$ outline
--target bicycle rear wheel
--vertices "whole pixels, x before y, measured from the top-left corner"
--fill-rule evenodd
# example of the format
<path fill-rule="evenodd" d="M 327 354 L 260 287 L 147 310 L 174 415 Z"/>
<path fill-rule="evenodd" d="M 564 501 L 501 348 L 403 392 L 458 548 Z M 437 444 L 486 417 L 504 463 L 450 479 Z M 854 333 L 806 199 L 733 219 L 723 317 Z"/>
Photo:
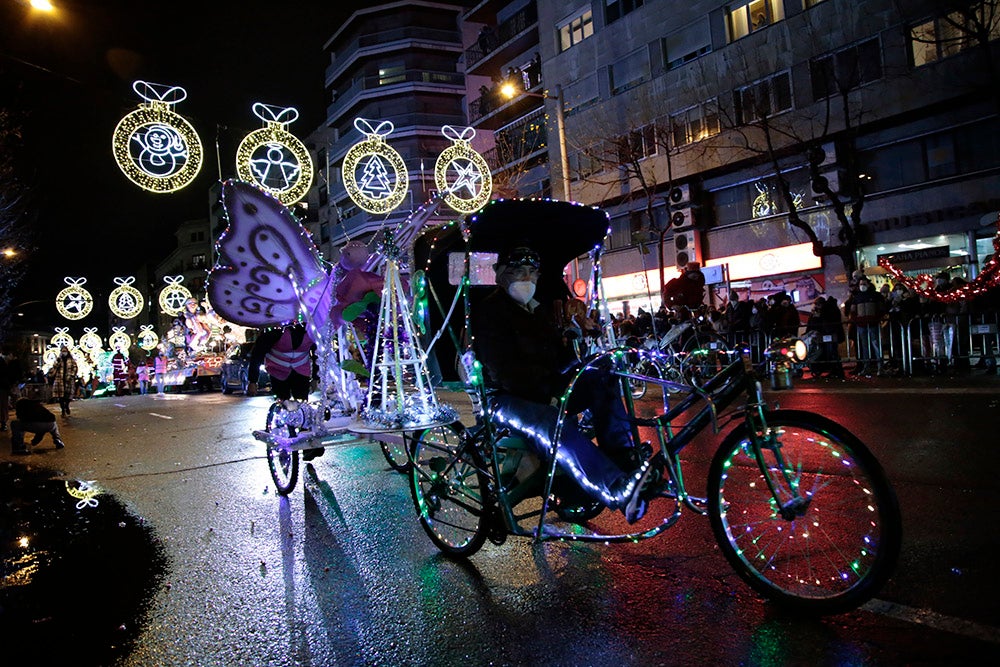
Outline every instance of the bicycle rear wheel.
<path fill-rule="evenodd" d="M 267 447 L 267 460 L 272 479 L 279 495 L 286 496 L 292 492 L 297 484 L 299 468 L 299 452 L 279 447 Z M 266 427 L 267 432 L 283 427 L 280 423 L 281 404 L 275 401 L 270 408 L 267 416 Z"/>
<path fill-rule="evenodd" d="M 417 433 L 414 438 L 412 454 L 413 466 L 410 472 L 411 492 L 421 525 L 434 544 L 445 554 L 456 557 L 467 557 L 479 550 L 487 538 L 490 507 L 487 498 L 487 478 L 470 443 L 462 437 L 462 428 L 460 423 L 426 429 Z"/>
<path fill-rule="evenodd" d="M 731 355 L 726 340 L 714 332 L 696 332 L 686 340 L 682 348 L 681 361 L 681 372 L 687 381 L 696 386 L 701 386 L 707 381 L 720 372 L 728 365 Z"/>
<path fill-rule="evenodd" d="M 839 613 L 854 608 L 872 598 L 892 573 L 899 553 L 901 538 L 901 519 L 897 499 L 880 465 L 861 441 L 843 427 L 818 415 L 797 411 L 777 411 L 766 415 L 771 435 L 757 451 L 744 425 L 729 435 L 715 455 L 710 469 L 708 495 L 711 526 L 723 553 L 743 579 L 758 592 L 777 603 L 813 614 Z M 769 488 L 769 481 L 777 488 L 777 501 Z"/>
<path fill-rule="evenodd" d="M 380 447 L 383 455 L 390 467 L 397 472 L 407 475 L 410 471 L 410 460 L 406 450 L 408 440 L 404 437 L 402 442 L 380 440 Z"/>

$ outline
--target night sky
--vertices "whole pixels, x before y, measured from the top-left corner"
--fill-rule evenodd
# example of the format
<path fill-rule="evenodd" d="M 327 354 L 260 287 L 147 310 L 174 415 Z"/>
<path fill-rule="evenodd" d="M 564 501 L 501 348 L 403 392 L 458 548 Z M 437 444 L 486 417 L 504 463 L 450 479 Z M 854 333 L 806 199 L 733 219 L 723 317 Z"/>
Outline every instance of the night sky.
<path fill-rule="evenodd" d="M 104 300 L 113 286 L 112 277 L 132 275 L 140 264 L 163 260 L 175 246 L 173 232 L 181 221 L 208 216 L 208 190 L 221 176 L 215 145 L 218 137 L 222 179 L 235 176 L 235 150 L 245 134 L 262 126 L 250 109 L 254 102 L 297 107 L 301 117 L 287 129 L 302 140 L 323 121 L 327 102 L 322 77 L 328 62 L 321 47 L 355 7 L 373 4 L 358 2 L 274 2 L 215 0 L 168 2 L 141 0 L 54 0 L 56 16 L 42 16 L 28 8 L 26 0 L 0 0 L 0 104 L 23 114 L 25 157 L 23 175 L 37 234 L 29 267 L 15 294 L 14 303 L 37 299 L 53 301 L 66 276 L 85 276 L 95 300 Z M 195 181 L 177 194 L 146 193 L 126 179 L 111 157 L 111 138 L 118 121 L 142 101 L 131 89 L 134 79 L 184 87 L 189 97 L 173 109 L 195 126 L 205 149 L 205 161 Z M 24 310 L 22 322 L 66 326 L 53 308 L 40 304 Z"/>

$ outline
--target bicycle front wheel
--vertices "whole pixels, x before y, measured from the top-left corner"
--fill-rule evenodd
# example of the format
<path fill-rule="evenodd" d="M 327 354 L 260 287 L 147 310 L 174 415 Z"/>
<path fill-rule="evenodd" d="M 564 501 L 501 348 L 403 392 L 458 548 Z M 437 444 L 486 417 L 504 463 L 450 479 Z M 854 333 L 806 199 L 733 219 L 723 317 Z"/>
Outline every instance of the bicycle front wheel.
<path fill-rule="evenodd" d="M 683 344 L 681 357 L 681 371 L 685 379 L 693 385 L 700 386 L 720 372 L 728 365 L 731 355 L 727 344 L 724 338 L 712 332 L 696 332 Z"/>
<path fill-rule="evenodd" d="M 460 423 L 420 430 L 414 437 L 410 475 L 412 495 L 421 525 L 434 544 L 445 554 L 456 557 L 467 557 L 479 550 L 487 539 L 489 510 L 487 499 L 487 479 L 469 442 L 462 437 L 462 428 Z"/>
<path fill-rule="evenodd" d="M 901 538 L 901 519 L 897 499 L 880 465 L 862 442 L 842 426 L 818 415 L 797 411 L 777 411 L 766 415 L 770 435 L 755 446 L 745 425 L 728 436 L 712 461 L 708 485 L 709 511 L 713 532 L 726 558 L 749 585 L 768 599 L 803 612 L 818 614 L 838 613 L 852 609 L 872 598 L 892 573 L 899 553 Z"/>

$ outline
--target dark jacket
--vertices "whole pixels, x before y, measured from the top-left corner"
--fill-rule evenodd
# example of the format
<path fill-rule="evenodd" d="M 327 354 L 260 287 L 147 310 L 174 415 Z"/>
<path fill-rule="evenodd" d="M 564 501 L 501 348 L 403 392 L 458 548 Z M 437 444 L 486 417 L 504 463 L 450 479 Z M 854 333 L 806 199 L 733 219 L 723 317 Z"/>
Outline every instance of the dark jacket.
<path fill-rule="evenodd" d="M 497 289 L 480 303 L 473 319 L 474 350 L 483 367 L 484 382 L 489 389 L 502 390 L 516 396 L 537 402 L 547 403 L 564 389 L 565 382 L 560 373 L 575 360 L 571 350 L 564 344 L 562 334 L 552 318 L 552 310 L 540 304 L 532 313 L 522 307 L 501 289 Z"/>
<path fill-rule="evenodd" d="M 26 423 L 51 422 L 55 422 L 55 415 L 43 406 L 40 401 L 22 397 L 15 404 L 15 412 L 18 420 Z"/>

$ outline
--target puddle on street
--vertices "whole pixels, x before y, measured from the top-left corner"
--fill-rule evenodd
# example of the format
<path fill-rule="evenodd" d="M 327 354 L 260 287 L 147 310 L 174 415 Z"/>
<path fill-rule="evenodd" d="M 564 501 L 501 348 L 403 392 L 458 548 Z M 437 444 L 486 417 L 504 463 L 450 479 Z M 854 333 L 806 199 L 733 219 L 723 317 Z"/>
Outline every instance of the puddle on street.
<path fill-rule="evenodd" d="M 18 656 L 35 663 L 48 664 L 45 658 L 64 659 L 80 665 L 106 665 L 128 652 L 130 644 L 137 637 L 153 593 L 164 580 L 167 560 L 150 527 L 111 495 L 86 482 L 54 479 L 55 473 L 34 466 L 8 463 L 0 464 L 0 648 L 4 663 L 15 664 Z"/>

